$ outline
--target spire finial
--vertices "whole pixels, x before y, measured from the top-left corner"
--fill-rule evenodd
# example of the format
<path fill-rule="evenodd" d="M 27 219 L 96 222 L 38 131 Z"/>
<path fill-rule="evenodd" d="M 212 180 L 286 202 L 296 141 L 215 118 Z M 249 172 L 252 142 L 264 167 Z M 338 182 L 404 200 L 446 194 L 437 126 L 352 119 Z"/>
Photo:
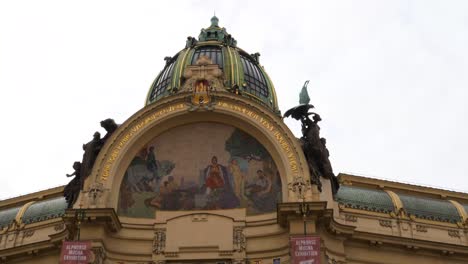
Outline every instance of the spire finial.
<path fill-rule="evenodd" d="M 211 19 L 211 27 L 219 27 L 218 24 L 219 19 L 217 18 L 215 14 L 214 15 Z"/>

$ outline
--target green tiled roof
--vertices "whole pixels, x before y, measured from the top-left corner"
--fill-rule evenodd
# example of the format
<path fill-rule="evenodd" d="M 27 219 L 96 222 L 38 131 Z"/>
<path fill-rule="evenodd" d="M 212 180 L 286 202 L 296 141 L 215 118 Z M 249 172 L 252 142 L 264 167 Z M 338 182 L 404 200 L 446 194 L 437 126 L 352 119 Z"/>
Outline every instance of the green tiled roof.
<path fill-rule="evenodd" d="M 394 211 L 394 206 L 389 196 L 386 192 L 379 190 L 375 190 L 362 188 L 358 187 L 346 186 L 340 186 L 340 187 L 336 196 L 336 201 L 348 208 L 358 209 L 363 210 L 376 212 L 389 213 Z"/>
<path fill-rule="evenodd" d="M 448 201 L 444 200 L 440 200 L 429 198 L 425 198 L 407 195 L 405 194 L 398 194 L 406 212 L 419 218 L 438 221 L 455 223 L 460 221 L 460 216 L 456 208 Z"/>
<path fill-rule="evenodd" d="M 49 219 L 60 217 L 64 214 L 66 207 L 67 209 L 67 204 L 64 197 L 60 197 L 37 202 L 31 205 L 25 212 L 22 218 L 22 222 L 26 224 L 42 221 Z"/>
<path fill-rule="evenodd" d="M 9 225 L 15 218 L 18 212 L 21 208 L 22 207 L 14 207 L 16 208 L 11 208 L 4 210 L 0 211 L 0 229 L 4 228 L 4 227 Z"/>

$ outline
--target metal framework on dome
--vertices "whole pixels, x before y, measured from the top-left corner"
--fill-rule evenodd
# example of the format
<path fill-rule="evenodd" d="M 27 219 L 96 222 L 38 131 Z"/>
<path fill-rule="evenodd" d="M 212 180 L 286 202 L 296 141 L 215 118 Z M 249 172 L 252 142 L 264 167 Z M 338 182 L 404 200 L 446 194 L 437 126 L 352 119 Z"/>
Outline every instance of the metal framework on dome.
<path fill-rule="evenodd" d="M 267 107 L 277 114 L 279 114 L 277 100 L 273 85 L 263 68 L 259 63 L 259 53 L 250 54 L 237 47 L 237 41 L 227 32 L 225 28 L 219 26 L 219 20 L 215 15 L 211 19 L 211 25 L 207 28 L 202 29 L 197 40 L 193 37 L 187 37 L 185 48 L 174 56 L 165 58 L 166 62 L 165 66 L 153 83 L 148 94 L 146 104 L 152 104 L 165 97 L 178 93 L 183 93 L 189 91 L 181 87 L 187 87 L 188 78 L 183 74 L 187 68 L 194 65 L 202 57 L 208 57 L 212 64 L 218 66 L 221 72 L 217 86 L 217 91 L 223 91 L 232 93 L 250 99 Z"/>

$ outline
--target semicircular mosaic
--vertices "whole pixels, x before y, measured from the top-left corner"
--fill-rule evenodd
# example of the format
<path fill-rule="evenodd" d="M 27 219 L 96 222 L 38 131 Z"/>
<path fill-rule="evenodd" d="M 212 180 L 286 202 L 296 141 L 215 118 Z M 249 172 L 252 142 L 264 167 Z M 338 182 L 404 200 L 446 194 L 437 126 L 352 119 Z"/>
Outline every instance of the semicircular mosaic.
<path fill-rule="evenodd" d="M 155 210 L 204 210 L 246 208 L 248 215 L 275 212 L 277 203 L 281 201 L 281 180 L 277 167 L 268 151 L 253 137 L 241 130 L 234 127 L 217 123 L 204 122 L 177 127 L 165 132 L 155 138 L 145 145 L 133 159 L 126 171 L 120 189 L 118 209 L 119 215 L 131 217 L 148 218 L 154 218 Z"/>

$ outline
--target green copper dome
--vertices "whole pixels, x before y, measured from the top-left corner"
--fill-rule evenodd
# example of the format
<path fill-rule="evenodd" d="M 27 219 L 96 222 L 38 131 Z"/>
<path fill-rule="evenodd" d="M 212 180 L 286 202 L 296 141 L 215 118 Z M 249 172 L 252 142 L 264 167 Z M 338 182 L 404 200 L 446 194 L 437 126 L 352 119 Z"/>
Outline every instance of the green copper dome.
<path fill-rule="evenodd" d="M 159 74 L 152 84 L 147 96 L 146 105 L 154 103 L 163 98 L 176 93 L 180 92 L 186 80 L 184 73 L 188 66 L 196 65 L 198 60 L 203 56 L 208 57 L 213 65 L 217 65 L 223 74 L 220 78 L 223 87 L 218 87 L 223 91 L 235 93 L 253 100 L 266 106 L 276 113 L 279 113 L 274 87 L 270 79 L 259 62 L 260 53 L 250 54 L 237 47 L 237 42 L 226 30 L 218 25 L 219 19 L 215 16 L 211 20 L 211 24 L 208 28 L 202 29 L 197 40 L 192 37 L 188 37 L 185 48 L 172 57 L 165 57 L 166 64 L 163 70 Z"/>

